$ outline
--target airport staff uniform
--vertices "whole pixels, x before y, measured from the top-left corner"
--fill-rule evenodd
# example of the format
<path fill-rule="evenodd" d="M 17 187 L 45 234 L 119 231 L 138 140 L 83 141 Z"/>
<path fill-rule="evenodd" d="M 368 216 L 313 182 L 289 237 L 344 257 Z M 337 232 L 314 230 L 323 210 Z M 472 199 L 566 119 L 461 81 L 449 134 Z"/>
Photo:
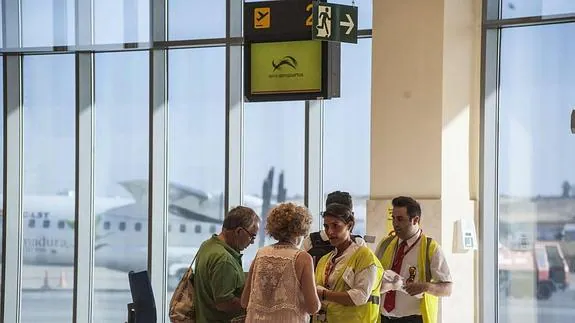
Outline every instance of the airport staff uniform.
<path fill-rule="evenodd" d="M 330 323 L 339 322 L 345 323 L 352 322 L 377 322 L 379 318 L 379 303 L 381 282 L 383 271 L 380 263 L 373 253 L 368 247 L 353 242 L 338 258 L 334 258 L 338 250 L 332 251 L 322 257 L 318 263 L 315 273 L 316 284 L 321 287 L 332 291 L 348 293 L 355 306 L 346 306 L 331 302 L 322 301 L 322 309 L 318 315 L 314 315 L 313 322 L 322 322 L 326 321 Z"/>
<path fill-rule="evenodd" d="M 443 252 L 436 240 L 426 237 L 420 229 L 417 234 L 406 241 L 403 251 L 404 255 L 402 260 L 401 267 L 399 274 L 403 277 L 404 283 L 410 276 L 410 268 L 415 270 L 415 282 L 423 282 L 427 281 L 438 282 L 451 282 L 450 271 Z M 415 323 L 419 322 L 428 323 L 437 323 L 437 311 L 438 301 L 437 297 L 430 294 L 424 294 L 422 298 L 414 297 L 400 291 L 395 291 L 395 302 L 394 306 L 387 306 L 388 308 L 393 307 L 389 312 L 385 307 L 386 294 L 382 294 L 382 300 L 380 304 L 380 308 L 383 322 L 398 322 Z M 394 236 L 386 238 L 382 241 L 376 250 L 376 255 L 380 260 L 384 270 L 388 270 L 392 269 L 394 258 L 398 257 L 397 252 L 401 247 L 403 241 Z"/>

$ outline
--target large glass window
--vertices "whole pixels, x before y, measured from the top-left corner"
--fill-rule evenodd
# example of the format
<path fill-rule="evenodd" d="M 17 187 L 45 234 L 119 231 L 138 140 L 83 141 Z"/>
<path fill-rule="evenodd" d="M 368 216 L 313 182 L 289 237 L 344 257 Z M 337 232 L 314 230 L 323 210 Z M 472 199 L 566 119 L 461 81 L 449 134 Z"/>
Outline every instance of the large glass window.
<path fill-rule="evenodd" d="M 208 38 L 222 38 L 226 36 L 226 0 L 195 1 L 183 0 L 170 0 L 168 4 L 169 17 L 168 24 L 168 38 L 171 40 L 179 40 Z M 241 17 L 232 17 L 232 19 L 241 19 Z"/>
<path fill-rule="evenodd" d="M 513 18 L 533 16 L 558 15 L 560 14 L 575 13 L 575 1 L 569 0 L 498 0 L 502 2 L 502 18 Z"/>
<path fill-rule="evenodd" d="M 95 322 L 123 322 L 126 318 L 126 304 L 131 302 L 127 274 L 130 270 L 137 271 L 147 270 L 148 214 L 147 192 L 148 188 L 149 132 L 149 59 L 148 52 L 127 52 L 123 53 L 104 53 L 95 55 L 96 146 L 95 151 L 95 209 L 96 215 L 95 272 L 94 277 L 95 295 L 94 314 Z M 136 226 L 141 227 L 139 231 L 135 230 Z"/>
<path fill-rule="evenodd" d="M 575 135 L 571 133 L 570 115 L 575 106 L 575 66 L 573 59 L 575 52 L 575 43 L 568 40 L 575 37 L 575 24 L 558 24 L 553 25 L 503 29 L 501 39 L 501 72 L 499 123 L 499 301 L 499 322 L 572 322 L 575 318 L 575 310 L 572 305 L 575 292 L 572 285 L 575 267 L 575 243 L 570 239 L 575 228 Z"/>
<path fill-rule="evenodd" d="M 327 100 L 325 104 L 324 119 L 323 191 L 325 196 L 334 190 L 348 191 L 353 196 L 354 210 L 357 222 L 354 228 L 354 234 L 365 235 L 366 202 L 369 197 L 370 187 L 370 135 L 371 95 L 371 39 L 361 40 L 357 45 L 343 44 L 342 49 L 341 78 L 341 98 Z"/>
<path fill-rule="evenodd" d="M 266 220 L 265 216 L 269 210 L 268 206 L 287 200 L 297 202 L 303 205 L 304 198 L 305 136 L 305 103 L 300 101 L 292 102 L 250 103 L 245 104 L 244 130 L 245 142 L 244 165 L 244 189 L 243 204 L 252 208 L 262 217 L 262 224 L 254 245 L 250 246 L 246 251 L 243 259 L 244 267 L 248 269 L 257 248 L 261 247 L 270 243 L 272 238 L 265 236 L 264 229 Z M 285 194 L 277 194 L 285 189 Z"/>
<path fill-rule="evenodd" d="M 70 45 L 75 45 L 75 0 L 53 0 L 49 1 L 43 0 L 21 0 L 22 22 L 21 26 L 22 30 L 22 45 L 25 47 L 44 47 Z"/>
<path fill-rule="evenodd" d="M 174 50 L 169 52 L 169 88 L 168 92 L 169 106 L 169 179 L 170 183 L 169 202 L 169 225 L 171 229 L 168 233 L 168 292 L 173 290 L 188 267 L 201 243 L 215 233 L 219 233 L 224 215 L 225 157 L 225 47 L 215 48 Z"/>
<path fill-rule="evenodd" d="M 23 322 L 53 321 L 62 322 L 72 322 L 74 254 L 74 230 L 73 225 L 75 210 L 74 188 L 75 184 L 75 126 L 74 55 L 53 55 L 51 56 L 26 56 L 23 61 L 24 149 L 23 244 L 22 297 L 21 317 Z M 57 229 L 56 224 L 59 220 L 71 224 L 62 229 Z M 52 302 L 51 290 L 58 294 L 58 302 Z"/>
<path fill-rule="evenodd" d="M 94 22 L 94 44 L 116 44 L 138 42 L 148 42 L 150 39 L 150 32 L 149 28 L 150 24 L 150 0 L 93 0 Z"/>
<path fill-rule="evenodd" d="M 2 120 L 0 123 L 0 149 L 2 149 L 2 156 L 4 151 L 4 120 L 2 116 Z M 3 203 L 4 172 L 2 170 L 0 173 L 0 203 Z M 5 111 L 4 102 L 4 92 L 3 89 L 0 93 L 0 110 L 3 116 Z M 0 225 L 0 257 L 2 256 L 3 238 L 3 225 Z M 3 75 L 3 57 L 0 57 L 0 75 Z M 3 219 L 4 211 L 2 205 L 0 208 L 0 223 L 2 223 Z M 3 170 L 4 164 L 4 160 L 3 155 L 0 159 L 0 169 Z M 4 85 L 3 76 L 0 80 L 0 85 L 2 89 Z M 2 274 L 0 269 L 0 281 L 2 281 Z"/>

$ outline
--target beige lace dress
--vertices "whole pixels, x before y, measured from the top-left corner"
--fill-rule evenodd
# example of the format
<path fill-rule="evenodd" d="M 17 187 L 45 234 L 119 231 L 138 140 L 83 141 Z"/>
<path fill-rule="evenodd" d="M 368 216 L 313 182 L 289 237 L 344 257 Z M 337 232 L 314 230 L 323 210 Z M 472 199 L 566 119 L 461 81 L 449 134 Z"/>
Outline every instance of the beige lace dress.
<path fill-rule="evenodd" d="M 258 252 L 254 260 L 250 295 L 245 322 L 273 322 L 298 323 L 309 322 L 309 316 L 304 309 L 304 301 L 300 283 L 295 270 L 295 261 L 298 254 L 302 251 L 291 245 L 273 245 L 261 248 Z"/>

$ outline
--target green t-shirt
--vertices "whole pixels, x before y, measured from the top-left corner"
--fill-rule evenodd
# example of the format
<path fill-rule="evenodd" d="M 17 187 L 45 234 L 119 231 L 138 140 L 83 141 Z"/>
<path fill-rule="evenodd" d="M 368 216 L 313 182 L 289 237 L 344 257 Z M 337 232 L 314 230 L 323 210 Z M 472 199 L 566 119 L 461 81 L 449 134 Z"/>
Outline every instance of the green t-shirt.
<path fill-rule="evenodd" d="M 245 281 L 245 277 L 242 266 L 241 255 L 218 238 L 217 235 L 213 235 L 210 239 L 204 242 L 199 249 L 196 261 L 194 273 L 194 284 L 195 292 L 194 303 L 196 310 L 196 322 L 200 323 L 215 322 L 228 322 L 235 317 L 244 314 L 243 312 L 233 313 L 228 313 L 217 310 L 215 304 L 230 300 L 234 297 L 240 298 Z"/>

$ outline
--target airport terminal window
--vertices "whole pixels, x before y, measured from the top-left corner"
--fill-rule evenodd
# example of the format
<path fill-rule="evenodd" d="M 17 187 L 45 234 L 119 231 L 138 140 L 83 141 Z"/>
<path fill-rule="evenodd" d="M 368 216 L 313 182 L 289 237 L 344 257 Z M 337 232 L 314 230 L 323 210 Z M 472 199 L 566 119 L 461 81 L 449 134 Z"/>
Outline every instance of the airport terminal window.
<path fill-rule="evenodd" d="M 3 170 L 4 168 L 4 159 L 3 156 L 0 160 L 0 196 L 3 196 L 3 192 L 4 174 Z M 4 152 L 4 124 L 3 119 L 0 123 L 0 147 Z M 0 91 L 0 108 L 2 112 L 2 115 L 4 115 L 4 91 Z M 2 224 L 0 226 L 0 248 L 3 248 L 3 235 L 4 233 Z M 0 56 L 0 75 L 4 75 L 3 70 L 4 60 L 3 56 Z M 0 220 L 3 220 L 3 207 L 0 207 Z M 4 77 L 0 77 L 0 86 L 4 87 Z M 3 283 L 2 276 L 1 269 L 0 272 L 0 283 Z M 0 36 L 0 46 L 2 46 L 2 36 Z M 2 16 L 2 10 L 0 7 L 0 17 Z M 2 23 L 2 18 L 0 18 L 0 24 Z"/>
<path fill-rule="evenodd" d="M 23 57 L 23 80 L 22 84 L 24 117 L 24 154 L 23 203 L 24 217 L 29 219 L 29 225 L 23 228 L 23 248 L 22 293 L 21 322 L 30 323 L 44 321 L 72 322 L 73 293 L 69 286 L 73 286 L 74 256 L 74 230 L 56 231 L 45 226 L 55 216 L 71 216 L 68 220 L 74 221 L 75 201 L 73 196 L 65 195 L 60 192 L 73 190 L 75 186 L 75 126 L 74 55 L 60 54 L 58 55 L 32 55 Z M 38 293 L 34 291 L 43 288 L 57 288 L 58 277 L 66 274 L 68 286 L 59 293 L 58 302 L 49 307 L 36 305 L 39 300 L 46 302 L 52 297 L 49 293 Z"/>
<path fill-rule="evenodd" d="M 94 299 L 90 309 L 94 322 L 125 322 L 127 305 L 131 300 L 126 272 L 147 269 L 148 240 L 142 237 L 148 233 L 148 201 L 142 201 L 149 187 L 150 133 L 150 68 L 149 50 L 137 50 L 139 46 L 160 46 L 150 43 L 150 0 L 13 0 L 20 3 L 21 15 L 19 34 L 24 48 L 23 65 L 24 155 L 23 208 L 42 215 L 24 219 L 21 315 L 21 322 L 73 322 L 75 195 L 86 197 L 87 192 L 75 192 L 76 96 L 75 67 L 76 38 L 77 24 L 92 24 L 93 45 L 83 44 L 82 50 L 94 51 L 92 81 L 94 100 L 94 206 L 95 252 L 93 281 Z M 156 292 L 156 304 L 166 304 L 158 298 L 169 298 L 182 273 L 181 267 L 186 269 L 200 244 L 219 231 L 225 214 L 226 146 L 226 89 L 241 85 L 241 79 L 226 79 L 226 49 L 223 45 L 237 40 L 228 38 L 213 47 L 193 48 L 169 48 L 198 40 L 204 42 L 226 37 L 227 6 L 236 2 L 224 0 L 202 1 L 166 0 L 168 39 L 185 41 L 168 44 L 168 162 L 169 202 L 171 207 L 168 216 L 168 294 Z M 242 204 L 252 207 L 259 215 L 265 214 L 264 200 L 269 199 L 271 206 L 286 199 L 304 204 L 305 102 L 242 103 L 243 157 L 242 183 L 230 183 L 233 187 L 243 186 Z M 371 0 L 357 0 L 360 28 L 371 28 Z M 258 240 L 247 250 L 244 262 L 246 271 L 258 247 L 272 240 L 264 238 L 263 225 Z M 81 10 L 76 4 L 90 4 L 91 17 L 75 17 Z M 263 192 L 262 185 L 267 179 L 271 188 Z M 369 41 L 361 40 L 358 48 L 364 48 Z M 46 288 L 58 289 L 57 297 Z M 354 186 L 353 193 L 360 195 L 362 191 Z M 351 1 L 335 0 L 336 3 L 351 4 Z M 178 257 L 173 257 L 172 247 L 178 250 Z M 45 306 L 47 298 L 58 299 Z M 88 236 L 85 232 L 78 232 L 81 238 Z M 73 46 L 63 50 L 62 45 Z M 285 189 L 287 194 L 277 194 Z M 57 211 L 50 211 L 57 204 Z"/>
<path fill-rule="evenodd" d="M 149 183 L 149 51 L 130 51 L 126 52 L 96 53 L 94 60 L 95 142 L 94 160 L 95 192 L 95 203 L 103 209 L 97 215 L 97 221 L 110 221 L 117 224 L 118 216 L 123 222 L 122 226 L 112 225 L 110 230 L 103 235 L 96 231 L 95 252 L 95 263 L 98 268 L 94 272 L 95 297 L 94 304 L 94 322 L 123 322 L 126 318 L 126 304 L 132 302 L 126 272 L 132 270 L 137 272 L 147 268 L 148 239 L 133 239 L 133 231 L 126 229 L 126 222 L 148 218 L 148 202 L 140 200 L 143 192 L 147 192 Z M 118 291 L 113 293 L 105 292 L 110 290 Z"/>
<path fill-rule="evenodd" d="M 366 205 L 370 190 L 370 163 L 371 87 L 371 79 L 365 76 L 371 74 L 371 39 L 362 39 L 356 44 L 343 44 L 341 58 L 341 98 L 332 99 L 325 102 L 324 113 L 324 128 L 323 141 L 324 145 L 323 168 L 323 184 L 324 200 L 330 192 L 337 190 L 347 191 L 351 193 L 357 222 L 354 228 L 354 234 L 365 235 Z"/>
<path fill-rule="evenodd" d="M 173 40 L 195 39 L 208 38 L 222 38 L 226 36 L 226 0 L 195 1 L 183 0 L 170 0 L 168 3 L 168 13 L 169 17 L 168 24 L 168 39 Z M 190 15 L 193 15 L 193 19 L 190 19 Z"/>
<path fill-rule="evenodd" d="M 21 0 L 22 32 L 22 46 L 27 47 L 41 47 L 75 45 L 75 0 L 55 0 L 51 1 L 39 0 Z"/>
<path fill-rule="evenodd" d="M 93 0 L 94 36 L 94 44 L 115 44 L 141 42 L 148 42 L 150 39 L 150 0 Z"/>
<path fill-rule="evenodd" d="M 210 238 L 210 233 L 200 227 L 216 222 L 219 228 L 224 217 L 225 159 L 225 141 L 226 103 L 225 99 L 226 77 L 226 52 L 224 46 L 211 48 L 177 49 L 168 51 L 169 159 L 170 203 L 177 207 L 170 208 L 168 221 L 179 227 L 179 233 L 175 230 L 168 235 L 168 248 L 176 248 L 183 252 L 169 253 L 168 263 L 175 268 L 187 268 L 193 259 L 195 252 L 202 242 Z M 213 27 L 215 31 L 222 30 L 217 23 L 219 15 L 226 15 L 223 5 L 226 1 L 218 0 L 199 5 L 202 8 L 208 6 L 213 10 L 216 23 Z M 169 298 L 183 273 L 182 270 L 177 270 L 168 276 L 167 294 Z M 174 23 L 184 24 L 185 13 L 179 13 L 180 20 Z M 187 7 L 183 0 L 179 0 L 174 5 Z"/>
<path fill-rule="evenodd" d="M 244 109 L 244 141 L 245 145 L 244 162 L 244 188 L 245 192 L 243 204 L 252 208 L 261 216 L 263 225 L 261 225 L 255 243 L 246 249 L 244 258 L 244 267 L 248 269 L 257 249 L 272 242 L 272 238 L 266 236 L 264 232 L 266 217 L 268 210 L 263 208 L 266 204 L 263 199 L 269 197 L 269 206 L 285 200 L 292 201 L 303 204 L 304 200 L 305 134 L 305 103 L 300 101 L 287 102 L 246 103 Z M 263 189 L 265 180 L 270 184 L 266 193 Z M 286 194 L 277 194 L 282 186 L 286 190 Z"/>
<path fill-rule="evenodd" d="M 489 0 L 492 1 L 502 1 L 502 18 L 515 18 L 533 16 L 558 15 L 563 14 L 575 13 L 575 1 L 567 0 Z"/>
<path fill-rule="evenodd" d="M 500 275 L 499 314 L 499 323 L 520 321 L 539 322 L 573 322 L 575 314 L 572 304 L 574 295 L 572 285 L 575 266 L 575 245 L 565 234 L 566 230 L 575 220 L 575 170 L 575 135 L 570 133 L 570 114 L 575 105 L 575 63 L 572 59 L 575 55 L 575 43 L 569 40 L 575 38 L 575 23 L 556 24 L 503 29 L 501 33 L 499 119 L 499 167 L 498 172 L 499 212 L 498 219 L 500 227 L 507 228 L 499 233 L 499 271 Z M 542 233 L 554 239 L 537 240 Z M 533 266 L 533 257 L 538 258 L 537 265 Z M 536 1 L 544 4 L 552 1 Z M 566 272 L 565 268 L 570 268 L 572 272 Z M 557 248 L 561 249 L 562 258 Z"/>

